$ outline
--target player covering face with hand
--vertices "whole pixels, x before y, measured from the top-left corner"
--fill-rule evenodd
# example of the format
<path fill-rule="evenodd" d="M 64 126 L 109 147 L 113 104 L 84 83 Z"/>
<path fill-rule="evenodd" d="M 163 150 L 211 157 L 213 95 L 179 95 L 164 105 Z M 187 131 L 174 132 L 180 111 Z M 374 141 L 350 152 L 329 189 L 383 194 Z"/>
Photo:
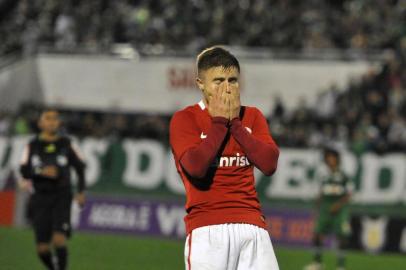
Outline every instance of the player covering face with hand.
<path fill-rule="evenodd" d="M 276 169 L 279 151 L 269 132 L 266 120 L 260 111 L 254 107 L 242 106 L 240 102 L 240 67 L 237 59 L 226 50 L 220 47 L 213 47 L 203 51 L 197 58 L 197 68 L 198 72 L 197 85 L 202 92 L 203 98 L 200 102 L 175 113 L 171 120 L 170 129 L 170 142 L 178 171 L 186 189 L 186 215 L 185 220 L 187 235 L 185 246 L 185 265 L 187 270 L 209 269 L 214 270 L 275 270 L 279 269 L 257 195 L 253 171 L 255 166 L 267 175 L 272 175 Z"/>
<path fill-rule="evenodd" d="M 66 243 L 71 231 L 70 224 L 70 214 L 72 198 L 72 191 L 70 170 L 73 166 L 78 176 L 78 191 L 75 198 L 81 207 L 85 201 L 84 192 L 85 184 L 84 171 L 85 165 L 77 148 L 71 143 L 70 139 L 59 135 L 60 120 L 58 111 L 50 109 L 43 112 L 40 117 L 38 124 L 41 131 L 39 135 L 32 139 L 25 148 L 21 162 L 20 170 L 24 179 L 20 181 L 20 187 L 25 190 L 33 193 L 30 200 L 31 217 L 36 239 L 37 249 L 37 253 L 43 264 L 49 269 L 65 270 L 67 266 L 68 256 L 68 251 Z M 55 259 L 53 258 L 52 249 L 55 254 Z"/>

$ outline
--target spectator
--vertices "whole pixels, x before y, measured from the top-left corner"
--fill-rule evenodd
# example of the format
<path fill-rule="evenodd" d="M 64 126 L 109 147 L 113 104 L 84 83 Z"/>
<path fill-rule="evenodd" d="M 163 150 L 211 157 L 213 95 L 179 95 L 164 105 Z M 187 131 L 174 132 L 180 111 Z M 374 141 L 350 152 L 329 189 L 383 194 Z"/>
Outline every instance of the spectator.
<path fill-rule="evenodd" d="M 31 131 L 29 127 L 29 125 L 26 119 L 22 116 L 18 116 L 16 120 L 15 119 L 14 128 L 14 135 L 26 135 L 30 133 Z"/>
<path fill-rule="evenodd" d="M 0 136 L 5 136 L 9 135 L 10 123 L 10 118 L 6 113 L 0 112 Z"/>
<path fill-rule="evenodd" d="M 64 12 L 58 15 L 56 19 L 55 28 L 56 48 L 60 50 L 68 51 L 73 49 L 75 45 L 75 35 L 74 31 L 75 26 L 74 21 L 69 11 L 64 11 Z"/>
<path fill-rule="evenodd" d="M 367 1 L 352 0 L 335 1 L 310 0 L 305 3 L 292 0 L 260 0 L 256 1 L 242 0 L 224 0 L 220 6 L 214 1 L 197 0 L 182 2 L 172 0 L 142 1 L 117 0 L 113 1 L 99 0 L 38 0 L 34 1 L 16 0 L 0 6 L 0 15 L 5 14 L 0 21 L 0 32 L 6 41 L 0 48 L 0 54 L 21 49 L 23 40 L 19 35 L 26 32 L 32 25 L 29 21 L 36 20 L 39 25 L 39 41 L 46 44 L 51 43 L 56 48 L 69 50 L 79 46 L 101 50 L 116 42 L 130 42 L 138 48 L 151 48 L 151 44 L 157 48 L 175 49 L 180 47 L 194 50 L 216 43 L 253 47 L 266 47 L 308 51 L 329 48 L 367 50 L 374 49 L 403 48 L 402 41 L 406 34 L 405 28 L 401 22 L 405 20 L 404 0 L 384 1 L 379 0 Z"/>

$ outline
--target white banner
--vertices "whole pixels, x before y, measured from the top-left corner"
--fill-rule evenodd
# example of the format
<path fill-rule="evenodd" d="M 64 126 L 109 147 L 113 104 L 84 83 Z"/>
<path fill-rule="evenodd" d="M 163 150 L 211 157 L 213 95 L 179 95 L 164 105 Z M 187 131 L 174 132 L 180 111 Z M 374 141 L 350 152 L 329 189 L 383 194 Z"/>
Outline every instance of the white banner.
<path fill-rule="evenodd" d="M 39 55 L 38 60 L 39 74 L 45 95 L 45 99 L 48 104 L 89 109 L 139 111 L 171 113 L 179 109 L 198 102 L 201 98 L 201 94 L 195 86 L 195 60 L 191 58 L 149 58 L 138 61 L 131 61 L 114 58 L 85 56 Z M 242 103 L 246 105 L 257 106 L 267 115 L 272 107 L 275 96 L 280 96 L 286 105 L 291 108 L 297 105 L 302 98 L 312 104 L 320 92 L 327 89 L 333 82 L 342 87 L 348 82 L 349 77 L 358 75 L 366 71 L 369 66 L 367 62 L 359 61 L 350 62 L 338 61 L 280 60 L 253 60 L 241 59 Z"/>

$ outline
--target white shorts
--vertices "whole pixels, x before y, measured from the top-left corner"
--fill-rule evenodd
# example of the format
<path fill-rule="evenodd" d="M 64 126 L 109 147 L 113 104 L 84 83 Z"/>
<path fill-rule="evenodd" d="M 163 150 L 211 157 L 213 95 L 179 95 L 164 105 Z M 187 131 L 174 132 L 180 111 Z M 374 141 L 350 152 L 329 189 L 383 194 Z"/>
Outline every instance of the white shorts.
<path fill-rule="evenodd" d="M 270 238 L 269 234 L 265 229 L 249 224 L 222 224 L 206 226 L 195 229 L 187 236 L 185 246 L 185 262 L 186 270 L 279 270 L 278 265 Z"/>

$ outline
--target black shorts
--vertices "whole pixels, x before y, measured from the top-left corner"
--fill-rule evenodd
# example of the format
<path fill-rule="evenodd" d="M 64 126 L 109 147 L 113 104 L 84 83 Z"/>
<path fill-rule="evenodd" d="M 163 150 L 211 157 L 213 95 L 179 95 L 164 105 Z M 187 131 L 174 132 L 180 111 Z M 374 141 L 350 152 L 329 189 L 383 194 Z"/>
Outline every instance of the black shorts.
<path fill-rule="evenodd" d="M 57 191 L 53 193 L 36 193 L 32 195 L 30 202 L 30 212 L 32 225 L 34 229 L 36 241 L 38 243 L 50 243 L 53 232 L 59 232 L 63 233 L 69 238 L 71 234 L 70 213 L 71 213 L 72 193 L 70 191 Z"/>

